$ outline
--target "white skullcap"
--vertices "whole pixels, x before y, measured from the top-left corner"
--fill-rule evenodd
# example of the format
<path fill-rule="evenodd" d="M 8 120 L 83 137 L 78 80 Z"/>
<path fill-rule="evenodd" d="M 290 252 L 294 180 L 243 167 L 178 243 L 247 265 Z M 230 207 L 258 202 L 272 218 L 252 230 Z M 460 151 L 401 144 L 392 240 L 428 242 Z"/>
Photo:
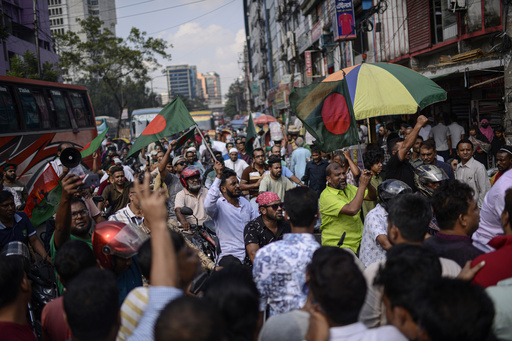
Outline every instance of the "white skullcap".
<path fill-rule="evenodd" d="M 236 148 L 232 148 L 229 150 L 229 154 L 234 153 L 232 152 L 237 153 L 238 153 L 238 150 Z"/>

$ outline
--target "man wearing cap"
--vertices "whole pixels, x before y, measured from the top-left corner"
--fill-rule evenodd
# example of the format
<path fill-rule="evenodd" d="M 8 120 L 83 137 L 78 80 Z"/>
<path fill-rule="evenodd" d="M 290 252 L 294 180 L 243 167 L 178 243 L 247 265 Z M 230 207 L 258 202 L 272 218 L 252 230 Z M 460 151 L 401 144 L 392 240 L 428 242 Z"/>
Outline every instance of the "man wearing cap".
<path fill-rule="evenodd" d="M 179 177 L 182 171 L 186 168 L 188 163 L 186 159 L 182 156 L 178 156 L 174 158 L 172 163 L 175 173 L 174 175 L 168 171 L 166 166 L 169 160 L 170 155 L 171 151 L 175 148 L 177 142 L 174 140 L 170 142 L 169 147 L 164 156 L 158 167 L 160 174 L 161 178 L 167 187 L 168 191 L 169 198 L 168 202 L 169 206 L 169 218 L 175 220 L 170 222 L 177 224 L 175 209 L 175 200 L 177 193 L 184 189 L 180 181 Z"/>
<path fill-rule="evenodd" d="M 231 148 L 229 151 L 229 155 L 230 159 L 225 161 L 225 166 L 230 169 L 234 170 L 237 175 L 238 178 L 241 178 L 244 170 L 249 166 L 246 161 L 242 159 L 238 159 L 238 150 L 235 148 Z"/>
<path fill-rule="evenodd" d="M 272 192 L 265 192 L 257 196 L 256 203 L 258 204 L 261 215 L 247 224 L 244 230 L 244 238 L 246 251 L 248 260 L 247 262 L 252 264 L 258 250 L 269 243 L 282 239 L 284 233 L 291 233 L 289 222 L 283 219 L 283 205 L 281 200 L 277 194 Z"/>
<path fill-rule="evenodd" d="M 195 166 L 200 170 L 200 171 L 202 177 L 205 171 L 204 167 L 200 161 L 198 160 L 196 148 L 195 147 L 191 147 L 187 149 L 185 156 L 189 164 Z"/>
<path fill-rule="evenodd" d="M 9 187 L 16 191 L 19 197 L 23 199 L 26 204 L 28 197 L 28 192 L 26 186 L 23 182 L 16 180 L 17 165 L 13 163 L 6 163 L 3 168 L 4 176 L 4 187 Z"/>

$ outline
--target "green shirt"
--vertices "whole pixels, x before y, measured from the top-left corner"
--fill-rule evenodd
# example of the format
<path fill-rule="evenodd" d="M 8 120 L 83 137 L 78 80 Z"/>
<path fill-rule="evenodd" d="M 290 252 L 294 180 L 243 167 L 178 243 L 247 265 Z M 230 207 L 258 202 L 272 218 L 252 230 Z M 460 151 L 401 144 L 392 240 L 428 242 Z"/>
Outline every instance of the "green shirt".
<path fill-rule="evenodd" d="M 378 200 L 371 201 L 365 200 L 364 200 L 362 204 L 363 215 L 365 218 L 369 211 L 370 211 L 377 206 Z M 372 176 L 370 184 L 377 190 L 377 188 L 383 181 L 382 177 L 379 175 L 375 176 Z"/>
<path fill-rule="evenodd" d="M 50 241 L 50 254 L 53 264 L 55 264 L 55 259 L 57 252 L 56 246 L 55 245 L 54 238 L 55 234 L 53 232 L 53 234 Z M 85 239 L 77 237 L 71 234 L 70 235 L 70 240 L 79 240 L 84 242 L 88 245 L 89 245 L 92 251 L 92 247 L 93 249 L 91 236 L 88 237 L 90 238 Z M 55 274 L 57 281 L 57 285 L 59 293 L 59 295 L 63 295 L 63 286 L 58 277 L 57 272 L 55 269 Z"/>
<path fill-rule="evenodd" d="M 340 214 L 341 209 L 355 198 L 358 188 L 347 183 L 347 187 L 343 190 L 338 190 L 328 186 L 324 190 L 320 195 L 319 204 L 322 222 L 321 228 L 322 232 L 322 246 L 334 246 L 336 247 L 343 233 L 346 232 L 346 235 L 342 247 L 350 248 L 357 254 L 362 238 L 363 224 L 360 217 L 360 210 L 356 215 L 352 216 Z M 367 196 L 367 188 L 364 195 Z"/>

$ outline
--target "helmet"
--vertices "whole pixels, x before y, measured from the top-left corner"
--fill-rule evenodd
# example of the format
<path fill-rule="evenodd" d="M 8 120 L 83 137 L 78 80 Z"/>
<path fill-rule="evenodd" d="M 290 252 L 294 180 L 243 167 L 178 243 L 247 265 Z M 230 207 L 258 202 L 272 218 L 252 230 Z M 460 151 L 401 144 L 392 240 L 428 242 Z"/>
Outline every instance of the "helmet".
<path fill-rule="evenodd" d="M 435 183 L 449 179 L 445 172 L 441 169 L 433 165 L 422 165 L 416 168 L 414 178 L 415 184 L 419 191 L 428 197 L 431 197 L 434 191 L 435 190 L 425 185 L 428 183 Z"/>
<path fill-rule="evenodd" d="M 149 237 L 136 226 L 116 221 L 105 221 L 96 225 L 92 238 L 93 250 L 96 257 L 104 268 L 113 270 L 112 257 L 114 255 L 127 259 L 132 257 L 137 253 L 139 248 Z"/>
<path fill-rule="evenodd" d="M 386 180 L 381 183 L 377 188 L 378 197 L 383 205 L 385 206 L 385 204 L 395 197 L 399 195 L 408 193 L 412 193 L 412 188 L 400 180 L 393 179 L 391 180 Z"/>
<path fill-rule="evenodd" d="M 198 168 L 194 166 L 189 166 L 182 171 L 180 175 L 180 180 L 184 188 L 188 188 L 188 184 L 186 180 L 188 178 L 196 176 L 200 176 L 200 172 Z"/>

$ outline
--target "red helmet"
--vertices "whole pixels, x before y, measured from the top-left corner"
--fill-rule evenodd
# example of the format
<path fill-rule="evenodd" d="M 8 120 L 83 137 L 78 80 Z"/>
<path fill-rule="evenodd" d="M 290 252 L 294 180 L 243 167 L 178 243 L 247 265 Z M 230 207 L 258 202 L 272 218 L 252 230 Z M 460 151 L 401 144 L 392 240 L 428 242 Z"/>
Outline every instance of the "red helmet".
<path fill-rule="evenodd" d="M 200 172 L 198 168 L 193 166 L 189 166 L 182 171 L 180 175 L 180 180 L 184 188 L 188 188 L 188 184 L 185 179 L 196 176 L 200 176 Z"/>
<path fill-rule="evenodd" d="M 113 270 L 112 257 L 114 255 L 127 259 L 134 256 L 143 242 L 149 238 L 148 236 L 137 227 L 129 224 L 128 225 L 117 221 L 105 221 L 96 225 L 92 238 L 93 250 L 96 257 L 104 268 Z"/>

